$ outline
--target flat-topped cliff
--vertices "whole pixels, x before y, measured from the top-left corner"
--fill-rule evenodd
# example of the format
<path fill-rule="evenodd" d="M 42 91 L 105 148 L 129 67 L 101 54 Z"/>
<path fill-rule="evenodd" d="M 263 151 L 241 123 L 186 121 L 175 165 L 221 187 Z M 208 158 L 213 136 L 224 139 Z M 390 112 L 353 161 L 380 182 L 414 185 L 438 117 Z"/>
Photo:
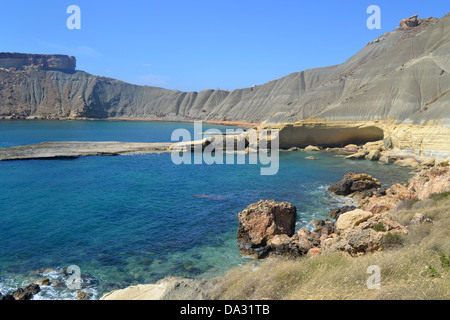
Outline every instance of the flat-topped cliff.
<path fill-rule="evenodd" d="M 0 55 L 0 68 L 8 69 L 12 68 L 24 70 L 56 70 L 66 72 L 75 72 L 76 66 L 76 58 L 72 56 L 62 55 L 34 54 L 18 53 L 14 53 L 2 52 Z"/>

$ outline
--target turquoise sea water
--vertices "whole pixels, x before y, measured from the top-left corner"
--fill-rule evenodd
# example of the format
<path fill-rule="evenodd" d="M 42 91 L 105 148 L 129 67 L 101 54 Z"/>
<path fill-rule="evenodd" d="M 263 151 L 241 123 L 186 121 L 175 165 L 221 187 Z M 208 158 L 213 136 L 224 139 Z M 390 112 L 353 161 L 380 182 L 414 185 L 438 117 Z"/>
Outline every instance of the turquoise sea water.
<path fill-rule="evenodd" d="M 345 200 L 330 195 L 325 189 L 348 172 L 370 173 L 386 185 L 407 180 L 410 176 L 407 169 L 365 161 L 351 161 L 338 158 L 332 153 L 280 152 L 280 169 L 276 176 L 261 176 L 259 165 L 174 165 L 169 154 L 133 155 L 106 157 L 99 156 L 65 160 L 39 160 L 0 162 L 0 292 L 4 293 L 43 277 L 64 280 L 68 277 L 58 271 L 73 264 L 79 266 L 87 287 L 94 299 L 111 290 L 141 283 L 152 283 L 168 275 L 194 278 L 215 276 L 250 260 L 239 254 L 236 243 L 237 214 L 250 204 L 262 200 L 290 201 L 298 208 L 298 228 L 309 225 L 311 219 L 326 218 L 330 208 L 337 206 Z M 0 121 L 0 147 L 60 140 L 155 142 L 169 141 L 173 130 L 180 128 L 194 129 L 191 123 L 79 121 Z M 35 299 L 75 299 L 76 292 L 56 285 L 43 290 Z M 230 127 L 204 125 L 205 130 L 213 127 L 224 130 Z M 314 161 L 303 159 L 313 154 L 321 159 Z"/>

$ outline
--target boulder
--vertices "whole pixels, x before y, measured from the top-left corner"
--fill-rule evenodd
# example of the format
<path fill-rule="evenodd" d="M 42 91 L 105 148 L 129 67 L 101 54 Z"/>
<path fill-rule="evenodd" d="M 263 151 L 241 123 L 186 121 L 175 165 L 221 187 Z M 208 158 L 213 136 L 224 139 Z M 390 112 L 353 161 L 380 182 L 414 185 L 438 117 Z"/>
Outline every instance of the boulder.
<path fill-rule="evenodd" d="M 381 157 L 381 152 L 377 149 L 369 151 L 369 153 L 364 157 L 368 160 L 373 161 L 378 161 Z"/>
<path fill-rule="evenodd" d="M 100 300 L 172 300 L 207 300 L 211 299 L 208 286 L 202 281 L 197 280 L 171 277 L 167 277 L 154 284 L 132 286 L 124 289 L 110 292 L 104 295 Z"/>
<path fill-rule="evenodd" d="M 424 215 L 419 213 L 416 213 L 414 217 L 411 219 L 410 224 L 412 226 L 417 226 L 422 224 L 431 223 L 432 225 L 433 221 L 432 220 L 428 218 Z"/>
<path fill-rule="evenodd" d="M 419 24 L 418 15 L 415 15 L 408 18 L 400 20 L 400 28 L 403 29 L 407 29 L 417 27 Z"/>
<path fill-rule="evenodd" d="M 372 229 L 368 229 L 364 230 L 350 230 L 346 236 L 345 242 L 352 248 L 349 250 L 347 249 L 350 254 L 354 255 L 362 253 L 368 253 L 376 251 L 380 248 L 383 235 L 380 233 Z"/>
<path fill-rule="evenodd" d="M 13 301 L 16 299 L 11 295 L 2 295 L 1 291 L 0 294 L 0 301 Z"/>
<path fill-rule="evenodd" d="M 366 221 L 373 216 L 373 213 L 359 209 L 355 209 L 357 210 L 347 212 L 339 216 L 339 217 L 335 224 L 335 227 L 338 233 L 344 233 L 349 229 L 353 228 L 363 222 Z"/>
<path fill-rule="evenodd" d="M 35 283 L 38 284 L 40 286 L 49 286 L 50 284 L 50 279 L 48 278 L 44 278 L 39 280 Z"/>
<path fill-rule="evenodd" d="M 435 166 L 436 160 L 434 157 L 432 158 L 427 159 L 421 163 L 421 165 L 427 167 L 431 167 Z"/>
<path fill-rule="evenodd" d="M 417 168 L 419 165 L 418 161 L 413 158 L 406 158 L 404 159 L 400 159 L 395 161 L 394 164 L 397 165 L 404 167 L 408 167 L 409 166 L 415 168 Z"/>
<path fill-rule="evenodd" d="M 385 153 L 380 155 L 382 156 L 379 158 L 379 162 L 385 164 L 391 164 L 395 162 L 398 158 L 391 156 L 388 154 Z"/>
<path fill-rule="evenodd" d="M 333 209 L 329 211 L 328 215 L 332 218 L 336 220 L 337 220 L 340 215 L 347 212 L 352 211 L 358 209 L 354 206 L 344 206 L 342 207 Z"/>
<path fill-rule="evenodd" d="M 14 298 L 16 300 L 30 300 L 33 296 L 34 295 L 40 292 L 40 288 L 39 285 L 35 284 L 31 284 L 23 288 L 20 288 L 15 291 L 11 294 Z"/>
<path fill-rule="evenodd" d="M 371 176 L 366 174 L 347 173 L 342 180 L 336 183 L 329 187 L 328 191 L 329 191 L 337 195 L 341 195 L 345 196 L 357 192 L 363 192 L 372 190 L 376 193 L 376 189 L 380 188 L 381 186 L 380 182 L 376 179 Z"/>
<path fill-rule="evenodd" d="M 273 201 L 260 201 L 250 205 L 238 214 L 239 222 L 237 234 L 238 245 L 242 254 L 256 254 L 258 258 L 265 256 L 270 249 L 270 244 L 274 237 L 278 235 L 283 235 L 290 237 L 294 234 L 297 215 L 296 207 L 287 202 L 277 202 Z"/>
<path fill-rule="evenodd" d="M 367 153 L 365 152 L 360 151 L 356 153 L 345 157 L 345 159 L 356 160 L 360 160 L 365 159 L 365 157 Z"/>
<path fill-rule="evenodd" d="M 311 146 L 311 145 L 307 147 L 303 150 L 305 151 L 309 151 L 307 152 L 314 151 L 320 151 L 320 148 L 315 146 Z"/>
<path fill-rule="evenodd" d="M 390 233 L 406 233 L 407 231 L 406 227 L 402 226 L 397 222 L 392 214 L 386 213 L 371 215 L 368 213 L 360 216 L 361 220 L 355 220 L 355 223 L 349 223 L 348 227 L 337 237 L 333 236 L 325 238 L 321 242 L 321 248 L 320 252 L 344 252 L 353 256 L 371 252 L 382 249 L 383 240 L 386 235 Z M 338 220 L 336 224 L 338 224 L 339 220 L 347 214 L 351 212 L 342 215 Z M 340 223 L 344 223 L 343 219 Z"/>
<path fill-rule="evenodd" d="M 415 199 L 417 197 L 416 193 L 404 186 L 400 184 L 395 184 L 386 190 L 377 190 L 376 197 L 373 197 L 365 199 L 360 204 L 361 208 L 366 211 L 369 211 L 375 214 L 385 212 L 394 209 L 403 201 L 407 201 Z"/>
<path fill-rule="evenodd" d="M 92 296 L 92 294 L 85 291 L 79 290 L 75 293 L 77 293 L 77 300 L 89 300 Z"/>

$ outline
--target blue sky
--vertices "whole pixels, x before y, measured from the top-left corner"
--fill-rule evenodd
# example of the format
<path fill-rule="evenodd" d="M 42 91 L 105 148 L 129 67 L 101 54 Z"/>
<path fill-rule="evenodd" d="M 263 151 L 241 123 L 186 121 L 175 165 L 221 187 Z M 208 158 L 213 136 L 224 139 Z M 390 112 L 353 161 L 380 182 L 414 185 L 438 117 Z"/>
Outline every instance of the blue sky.
<path fill-rule="evenodd" d="M 126 1 L 120 0 L 48 0 L 32 1 L 2 1 L 0 8 L 0 51 L 12 52 L 69 54 L 77 57 L 77 69 L 98 75 L 110 77 L 135 84 L 156 86 L 186 91 L 199 91 L 205 89 L 235 89 L 262 84 L 298 71 L 342 63 L 379 35 L 395 29 L 401 19 L 417 14 L 424 18 L 431 16 L 440 17 L 450 12 L 449 0 L 434 1 L 398 0 L 394 1 L 374 0 L 335 1 L 331 0 L 313 1 L 291 0 L 177 0 L 132 0 Z M 70 30 L 66 27 L 67 7 L 74 4 L 81 8 L 81 30 Z M 381 10 L 381 30 L 369 30 L 365 24 L 370 15 L 365 12 L 370 5 L 378 5 Z"/>

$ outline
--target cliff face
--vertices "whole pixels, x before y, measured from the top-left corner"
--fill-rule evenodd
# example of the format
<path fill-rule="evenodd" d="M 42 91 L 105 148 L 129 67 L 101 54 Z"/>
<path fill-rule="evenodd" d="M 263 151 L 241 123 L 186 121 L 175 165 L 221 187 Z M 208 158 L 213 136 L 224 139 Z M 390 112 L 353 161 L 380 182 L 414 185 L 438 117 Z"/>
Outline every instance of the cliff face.
<path fill-rule="evenodd" d="M 0 53 L 0 68 L 8 69 L 11 68 L 26 70 L 57 70 L 65 72 L 74 72 L 76 67 L 76 61 L 75 57 L 63 55 L 53 55 L 35 54 L 13 53 L 8 53 Z"/>
<path fill-rule="evenodd" d="M 310 118 L 318 118 L 329 121 L 397 120 L 401 122 L 420 124 L 425 121 L 434 120 L 446 125 L 450 124 L 450 58 L 450 18 L 449 14 L 441 19 L 419 19 L 412 17 L 402 22 L 401 27 L 374 40 L 343 64 L 334 66 L 298 72 L 260 86 L 232 91 L 208 90 L 200 92 L 181 92 L 153 87 L 137 86 L 111 79 L 95 76 L 82 72 L 75 72 L 75 58 L 55 55 L 0 54 L 0 117 L 32 117 L 45 118 L 49 117 L 132 118 L 161 118 L 173 120 L 190 120 L 194 119 L 278 123 L 299 121 Z M 16 71 L 8 67 L 21 68 Z"/>
<path fill-rule="evenodd" d="M 348 122 L 377 121 L 390 124 L 450 126 L 450 14 L 440 19 L 419 19 L 414 16 L 402 21 L 399 28 L 372 41 L 343 64 L 298 72 L 259 86 L 232 91 L 208 90 L 197 92 L 182 92 L 153 87 L 138 86 L 107 78 L 95 76 L 79 71 L 75 72 L 75 59 L 70 57 L 10 54 L 0 54 L 0 117 L 7 118 L 160 118 L 170 120 L 206 120 L 235 121 L 272 124 L 289 123 L 312 119 L 327 122 Z M 20 69 L 8 69 L 13 66 Z"/>

